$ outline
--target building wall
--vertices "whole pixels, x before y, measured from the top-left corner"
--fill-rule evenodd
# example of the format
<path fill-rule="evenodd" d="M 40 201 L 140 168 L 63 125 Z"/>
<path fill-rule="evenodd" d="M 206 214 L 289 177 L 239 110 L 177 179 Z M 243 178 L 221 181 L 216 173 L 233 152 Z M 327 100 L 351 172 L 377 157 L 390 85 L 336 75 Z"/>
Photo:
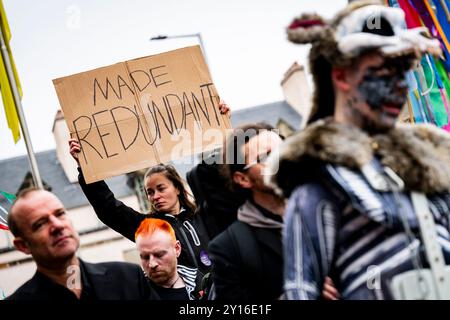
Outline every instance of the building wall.
<path fill-rule="evenodd" d="M 80 247 L 77 254 L 82 259 L 89 262 L 126 261 L 139 264 L 139 260 L 137 252 L 135 249 L 135 244 L 111 229 L 107 229 L 84 234 L 80 236 Z M 36 265 L 28 256 L 18 251 L 14 250 L 0 254 L 0 300 L 2 297 L 2 292 L 7 296 L 14 292 L 15 290 L 32 277 L 36 270 Z M 68 214 L 78 232 L 83 232 L 103 226 L 90 205 L 78 208 L 68 210 Z M 0 244 L 0 248 L 4 248 L 5 244 L 12 243 L 12 237 L 9 232 L 4 231 L 0 231 Z M 134 209 L 139 210 L 138 200 L 134 195 L 126 198 L 119 199 Z M 1 239 L 9 239 L 7 241 Z"/>
<path fill-rule="evenodd" d="M 286 101 L 302 116 L 302 123 L 300 128 L 304 127 L 309 116 L 311 109 L 311 95 L 304 67 L 294 63 L 288 70 L 285 74 L 284 78 L 281 84 Z"/>
<path fill-rule="evenodd" d="M 55 119 L 53 130 L 54 137 L 56 145 L 56 151 L 58 159 L 69 181 L 73 183 L 78 181 L 78 175 L 77 166 L 75 161 L 72 157 L 69 152 L 69 147 L 67 142 L 70 137 L 68 129 L 65 122 L 63 118 Z"/>
<path fill-rule="evenodd" d="M 4 268 L 0 269 L 0 300 L 11 294 L 21 285 L 25 282 L 32 277 L 36 269 L 35 262 L 27 262 L 8 268 Z"/>

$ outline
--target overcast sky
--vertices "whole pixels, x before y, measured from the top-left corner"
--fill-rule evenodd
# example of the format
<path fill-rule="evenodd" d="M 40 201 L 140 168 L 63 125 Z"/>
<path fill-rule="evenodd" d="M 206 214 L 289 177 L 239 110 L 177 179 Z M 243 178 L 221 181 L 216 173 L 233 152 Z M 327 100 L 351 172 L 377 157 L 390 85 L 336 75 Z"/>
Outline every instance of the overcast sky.
<path fill-rule="evenodd" d="M 210 69 L 218 92 L 234 110 L 266 103 L 282 100 L 283 96 L 280 84 L 283 74 L 295 60 L 305 64 L 307 49 L 286 41 L 285 28 L 293 17 L 304 11 L 316 11 L 329 18 L 348 1 L 342 0 L 311 1 L 303 0 L 183 0 L 38 0 L 3 0 L 12 35 L 11 45 L 24 94 L 22 101 L 33 147 L 36 152 L 56 148 L 51 130 L 56 112 L 59 108 L 58 100 L 52 83 L 52 79 L 123 61 L 199 43 L 196 38 L 174 39 L 159 41 L 148 41 L 151 37 L 162 34 L 175 35 L 201 33 Z M 15 146 L 2 107 L 0 113 L 0 159 L 26 154 L 23 139 Z"/>

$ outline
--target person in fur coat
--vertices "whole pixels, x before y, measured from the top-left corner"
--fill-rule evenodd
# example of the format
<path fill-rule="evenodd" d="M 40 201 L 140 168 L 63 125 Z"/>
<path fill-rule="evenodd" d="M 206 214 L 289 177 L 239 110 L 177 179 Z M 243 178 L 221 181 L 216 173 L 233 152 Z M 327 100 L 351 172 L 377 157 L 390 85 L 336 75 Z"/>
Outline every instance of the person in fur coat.
<path fill-rule="evenodd" d="M 267 183 L 289 199 L 285 215 L 284 244 L 284 291 L 286 299 L 318 299 L 326 276 L 331 277 L 343 299 L 430 299 L 447 298 L 450 287 L 450 136 L 441 129 L 426 124 L 398 125 L 397 118 L 408 97 L 405 76 L 423 54 L 440 54 L 439 41 L 430 38 L 424 28 L 404 29 L 404 13 L 400 10 L 369 2 L 353 2 L 328 22 L 316 14 L 305 14 L 295 19 L 287 30 L 289 39 L 295 43 L 312 43 L 310 54 L 310 67 L 315 83 L 312 118 L 306 129 L 287 139 L 277 152 L 273 151 L 268 160 L 268 166 L 274 174 L 266 175 Z M 429 243 L 424 241 L 423 224 L 418 215 L 418 203 L 425 204 L 432 216 L 427 233 L 438 245 L 430 250 Z"/>

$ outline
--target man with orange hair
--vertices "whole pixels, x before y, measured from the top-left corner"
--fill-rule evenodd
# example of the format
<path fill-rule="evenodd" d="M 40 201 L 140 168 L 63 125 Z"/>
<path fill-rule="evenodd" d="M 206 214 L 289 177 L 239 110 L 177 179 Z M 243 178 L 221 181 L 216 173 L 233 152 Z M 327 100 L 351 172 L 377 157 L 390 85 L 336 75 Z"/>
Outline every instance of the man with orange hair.
<path fill-rule="evenodd" d="M 174 229 L 168 222 L 160 219 L 149 218 L 142 221 L 135 235 L 135 239 L 138 251 L 140 252 L 141 265 L 152 287 L 159 295 L 162 300 L 193 300 L 200 298 L 199 287 L 200 289 L 201 278 L 196 269 L 183 266 L 177 264 L 177 259 L 181 252 L 181 246 L 180 241 L 176 240 Z"/>

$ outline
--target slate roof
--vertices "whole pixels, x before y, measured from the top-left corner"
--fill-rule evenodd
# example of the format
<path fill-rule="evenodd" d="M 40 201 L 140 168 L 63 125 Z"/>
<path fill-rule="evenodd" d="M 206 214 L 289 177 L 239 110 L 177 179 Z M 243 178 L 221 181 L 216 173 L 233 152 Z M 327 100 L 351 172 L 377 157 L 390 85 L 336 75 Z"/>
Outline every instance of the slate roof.
<path fill-rule="evenodd" d="M 88 203 L 86 198 L 82 192 L 78 183 L 71 183 L 66 176 L 62 167 L 56 156 L 56 150 L 50 150 L 36 153 L 36 157 L 40 174 L 43 181 L 50 186 L 55 194 L 63 203 L 67 209 L 83 206 Z M 31 170 L 26 156 L 20 156 L 18 157 L 0 160 L 0 190 L 10 193 L 15 194 L 26 176 L 27 172 Z M 107 180 L 108 184 L 118 198 L 132 194 L 133 190 L 128 187 L 126 183 L 126 176 L 122 175 Z M 0 205 L 8 210 L 11 205 L 1 196 Z"/>
<path fill-rule="evenodd" d="M 295 130 L 299 129 L 301 122 L 301 116 L 285 101 L 280 101 L 256 106 L 238 110 L 232 112 L 232 117 L 231 119 L 233 127 L 249 123 L 256 122 L 261 122 L 263 121 L 275 127 L 280 119 L 283 119 L 290 126 Z"/>

